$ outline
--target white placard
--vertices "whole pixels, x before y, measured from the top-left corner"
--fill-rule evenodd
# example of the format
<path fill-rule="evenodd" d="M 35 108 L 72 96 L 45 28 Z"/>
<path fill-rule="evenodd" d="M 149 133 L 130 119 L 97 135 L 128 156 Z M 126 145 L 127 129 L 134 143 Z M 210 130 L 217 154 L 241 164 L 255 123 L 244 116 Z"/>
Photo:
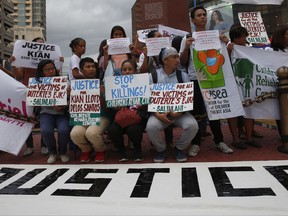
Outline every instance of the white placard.
<path fill-rule="evenodd" d="M 194 45 L 195 43 L 195 49 L 198 50 L 204 50 L 215 49 L 219 49 L 221 48 L 221 44 L 219 36 L 219 31 L 217 30 L 210 30 L 212 31 L 207 31 L 193 32 L 193 34 L 192 36 L 195 40 Z"/>
<path fill-rule="evenodd" d="M 120 54 L 130 53 L 131 52 L 129 47 L 130 45 L 130 40 L 127 36 L 126 38 L 118 38 L 108 39 L 107 41 L 108 49 L 108 53 L 109 55 Z"/>
<path fill-rule="evenodd" d="M 159 37 L 155 38 L 147 38 L 146 40 L 147 52 L 147 56 L 158 56 L 162 48 L 166 47 L 170 47 L 171 45 L 169 38 L 170 37 Z"/>

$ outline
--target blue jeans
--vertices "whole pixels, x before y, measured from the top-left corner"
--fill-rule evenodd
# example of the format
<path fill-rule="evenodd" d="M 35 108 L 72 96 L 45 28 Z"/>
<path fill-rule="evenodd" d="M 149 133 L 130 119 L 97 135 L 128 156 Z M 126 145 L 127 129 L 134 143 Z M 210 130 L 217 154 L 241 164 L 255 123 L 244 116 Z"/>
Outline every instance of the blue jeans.
<path fill-rule="evenodd" d="M 67 150 L 67 145 L 69 141 L 70 134 L 69 119 L 67 116 L 61 115 L 55 115 L 46 113 L 42 113 L 41 115 L 40 113 L 40 121 L 41 135 L 43 138 L 44 142 L 47 147 L 50 154 L 57 154 L 56 140 L 54 134 L 54 128 L 57 128 L 58 136 L 58 151 L 59 155 L 66 154 Z"/>

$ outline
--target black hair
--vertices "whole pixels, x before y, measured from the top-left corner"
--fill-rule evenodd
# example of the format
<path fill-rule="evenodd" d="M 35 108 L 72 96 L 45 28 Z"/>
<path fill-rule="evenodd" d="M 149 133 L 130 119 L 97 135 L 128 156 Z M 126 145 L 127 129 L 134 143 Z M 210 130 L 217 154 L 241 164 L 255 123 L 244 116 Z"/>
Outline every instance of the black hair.
<path fill-rule="evenodd" d="M 59 76 L 59 73 L 53 61 L 49 59 L 43 59 L 45 60 L 41 60 L 38 64 L 37 68 L 37 72 L 36 77 L 35 77 L 38 82 L 40 82 L 40 78 L 39 80 L 40 77 L 44 77 L 44 73 L 43 69 L 45 65 L 50 64 L 52 64 L 54 67 L 56 72 L 56 76 Z"/>
<path fill-rule="evenodd" d="M 246 37 L 249 35 L 246 29 L 247 28 L 245 28 L 241 26 L 237 26 L 237 27 L 230 28 L 229 35 L 231 42 L 232 42 L 236 41 L 234 40 L 243 36 L 247 36 Z"/>
<path fill-rule="evenodd" d="M 123 66 L 124 66 L 124 64 L 128 62 L 131 63 L 135 72 L 137 71 L 137 65 L 135 61 L 128 59 L 126 60 L 124 60 L 121 65 L 121 71 Z"/>
<path fill-rule="evenodd" d="M 104 40 L 100 43 L 99 50 L 99 54 L 97 58 L 98 64 L 99 62 L 101 57 L 104 56 L 104 52 L 103 48 L 106 44 L 107 46 L 107 40 L 106 39 Z"/>
<path fill-rule="evenodd" d="M 123 37 L 127 37 L 126 34 L 126 33 L 123 27 L 121 26 L 117 26 L 119 25 L 115 26 L 111 29 L 110 39 L 111 38 L 112 40 L 113 36 L 113 35 L 116 30 L 122 31 L 123 33 Z"/>
<path fill-rule="evenodd" d="M 177 51 L 179 54 L 180 50 L 181 44 L 183 37 L 181 36 L 175 36 L 172 41 L 172 47 L 174 47 Z"/>
<path fill-rule="evenodd" d="M 162 59 L 166 48 L 164 47 L 165 48 L 161 48 L 159 55 L 159 64 L 163 66 L 164 64 L 163 59 Z"/>
<path fill-rule="evenodd" d="M 190 16 L 193 20 L 195 17 L 195 12 L 200 9 L 204 10 L 206 14 L 207 14 L 207 13 L 206 9 L 202 6 L 197 6 L 193 8 L 192 9 L 190 12 Z"/>
<path fill-rule="evenodd" d="M 38 42 L 36 41 L 41 40 L 46 41 L 41 37 L 37 37 L 33 39 L 32 42 Z"/>
<path fill-rule="evenodd" d="M 213 13 L 216 13 L 218 17 L 219 22 L 220 21 L 224 21 L 221 13 L 219 10 L 214 10 L 211 15 L 210 25 L 209 30 L 214 30 L 215 24 L 216 26 L 216 23 L 212 18 Z"/>
<path fill-rule="evenodd" d="M 93 59 L 89 57 L 84 57 L 86 58 L 82 58 L 79 63 L 79 68 L 82 69 L 83 69 L 86 62 L 93 63 L 95 63 L 94 59 Z"/>
<path fill-rule="evenodd" d="M 274 31 L 272 36 L 271 47 L 274 51 L 278 51 L 280 50 L 284 51 L 286 47 L 285 40 L 285 34 L 287 30 L 288 32 L 288 26 L 284 25 L 280 25 L 282 26 L 277 27 Z"/>
<path fill-rule="evenodd" d="M 157 30 L 153 30 L 151 31 L 147 34 L 147 38 L 153 38 L 154 37 L 156 32 L 159 32 Z"/>
<path fill-rule="evenodd" d="M 73 53 L 74 53 L 76 46 L 79 45 L 80 41 L 84 41 L 85 43 L 85 40 L 81 38 L 77 38 L 73 39 L 70 43 L 69 46 L 71 49 Z"/>

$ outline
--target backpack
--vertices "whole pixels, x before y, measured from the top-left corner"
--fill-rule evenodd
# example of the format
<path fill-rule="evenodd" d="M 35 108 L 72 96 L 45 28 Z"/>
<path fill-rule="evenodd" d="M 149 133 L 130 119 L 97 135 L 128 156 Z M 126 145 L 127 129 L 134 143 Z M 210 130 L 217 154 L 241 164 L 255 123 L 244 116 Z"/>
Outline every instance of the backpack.
<path fill-rule="evenodd" d="M 179 83 L 183 83 L 182 73 L 183 72 L 178 69 L 176 69 L 176 75 L 178 82 Z M 156 70 L 153 70 L 151 73 L 152 78 L 153 82 L 153 83 L 157 83 L 158 79 Z"/>

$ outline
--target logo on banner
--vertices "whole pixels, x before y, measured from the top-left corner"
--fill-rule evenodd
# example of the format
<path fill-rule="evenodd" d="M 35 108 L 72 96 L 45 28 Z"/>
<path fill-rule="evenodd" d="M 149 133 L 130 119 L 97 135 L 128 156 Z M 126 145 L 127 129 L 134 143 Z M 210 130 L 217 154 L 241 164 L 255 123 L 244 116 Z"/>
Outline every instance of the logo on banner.
<path fill-rule="evenodd" d="M 200 80 L 200 85 L 202 89 L 216 88 L 225 86 L 225 82 L 223 73 L 222 66 L 225 62 L 225 58 L 224 57 L 220 52 L 219 50 L 213 49 L 212 50 L 196 51 L 194 48 L 194 55 L 195 59 L 194 62 L 198 78 L 199 82 Z"/>

